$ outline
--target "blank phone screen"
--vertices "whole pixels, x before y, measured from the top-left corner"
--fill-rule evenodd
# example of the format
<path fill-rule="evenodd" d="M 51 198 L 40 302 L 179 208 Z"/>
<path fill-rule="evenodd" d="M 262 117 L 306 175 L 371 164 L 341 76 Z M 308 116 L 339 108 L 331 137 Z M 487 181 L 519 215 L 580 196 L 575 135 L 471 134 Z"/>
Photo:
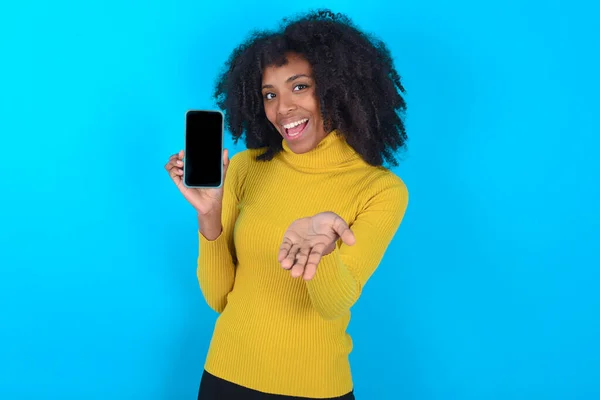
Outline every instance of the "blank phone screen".
<path fill-rule="evenodd" d="M 187 111 L 186 116 L 185 149 L 184 160 L 184 182 L 187 187 L 219 187 L 222 183 L 222 163 L 223 141 L 223 115 L 217 111 Z"/>

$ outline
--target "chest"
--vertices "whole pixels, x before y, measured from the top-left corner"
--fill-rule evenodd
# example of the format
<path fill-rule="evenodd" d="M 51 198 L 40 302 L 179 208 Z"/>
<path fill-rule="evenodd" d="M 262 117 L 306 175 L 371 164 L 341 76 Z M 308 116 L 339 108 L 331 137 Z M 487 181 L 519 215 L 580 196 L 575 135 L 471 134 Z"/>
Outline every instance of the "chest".
<path fill-rule="evenodd" d="M 246 183 L 244 194 L 239 204 L 239 212 L 234 231 L 235 247 L 241 260 L 252 260 L 270 263 L 275 262 L 284 233 L 294 220 L 326 211 L 331 211 L 341 216 L 347 223 L 352 224 L 362 206 L 360 191 L 360 175 L 355 172 L 341 171 L 313 174 L 277 170 L 277 169 L 263 171 L 259 174 L 250 174 Z"/>

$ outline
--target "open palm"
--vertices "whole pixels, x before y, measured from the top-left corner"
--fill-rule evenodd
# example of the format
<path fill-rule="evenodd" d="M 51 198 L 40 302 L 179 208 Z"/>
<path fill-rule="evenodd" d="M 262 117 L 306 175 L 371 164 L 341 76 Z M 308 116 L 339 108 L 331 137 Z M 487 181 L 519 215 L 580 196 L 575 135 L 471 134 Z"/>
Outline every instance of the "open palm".
<path fill-rule="evenodd" d="M 306 281 L 314 277 L 320 258 L 334 251 L 336 241 L 340 238 L 348 245 L 352 245 L 356 242 L 354 235 L 345 221 L 338 215 L 332 212 L 323 212 L 310 217 L 306 217 L 294 221 L 285 232 L 279 252 L 278 259 L 284 269 L 291 270 L 292 278 L 303 276 Z"/>

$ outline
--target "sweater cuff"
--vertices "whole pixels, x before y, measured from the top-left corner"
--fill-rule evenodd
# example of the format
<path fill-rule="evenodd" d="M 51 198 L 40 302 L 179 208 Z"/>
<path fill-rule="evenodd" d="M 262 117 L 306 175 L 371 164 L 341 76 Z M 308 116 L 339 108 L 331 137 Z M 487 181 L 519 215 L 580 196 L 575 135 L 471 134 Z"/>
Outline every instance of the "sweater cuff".
<path fill-rule="evenodd" d="M 211 266 L 223 264 L 224 260 L 228 260 L 228 257 L 231 257 L 227 235 L 226 236 L 223 230 L 215 240 L 208 240 L 198 229 L 201 264 Z"/>

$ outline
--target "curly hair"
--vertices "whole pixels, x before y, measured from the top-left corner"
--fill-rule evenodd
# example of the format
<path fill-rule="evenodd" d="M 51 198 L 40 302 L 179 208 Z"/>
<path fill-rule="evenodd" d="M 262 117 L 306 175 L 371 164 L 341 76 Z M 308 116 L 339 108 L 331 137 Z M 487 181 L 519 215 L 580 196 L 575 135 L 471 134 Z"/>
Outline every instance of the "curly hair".
<path fill-rule="evenodd" d="M 327 133 L 334 129 L 344 136 L 348 144 L 370 165 L 380 166 L 387 162 L 394 166 L 398 165 L 393 152 L 406 146 L 407 136 L 403 120 L 407 105 L 402 95 L 405 91 L 389 50 L 383 42 L 357 29 L 347 16 L 324 9 L 310 12 L 295 19 L 284 18 L 276 31 L 252 31 L 247 39 L 232 52 L 217 80 L 214 95 L 218 107 L 224 111 L 227 126 L 235 143 L 245 134 L 246 147 L 252 149 L 266 148 L 265 152 L 257 156 L 257 160 L 270 161 L 282 148 L 282 138 L 265 114 L 261 89 L 263 70 L 269 66 L 280 66 L 286 63 L 285 53 L 296 53 L 305 58 L 312 67 L 316 93 Z"/>

